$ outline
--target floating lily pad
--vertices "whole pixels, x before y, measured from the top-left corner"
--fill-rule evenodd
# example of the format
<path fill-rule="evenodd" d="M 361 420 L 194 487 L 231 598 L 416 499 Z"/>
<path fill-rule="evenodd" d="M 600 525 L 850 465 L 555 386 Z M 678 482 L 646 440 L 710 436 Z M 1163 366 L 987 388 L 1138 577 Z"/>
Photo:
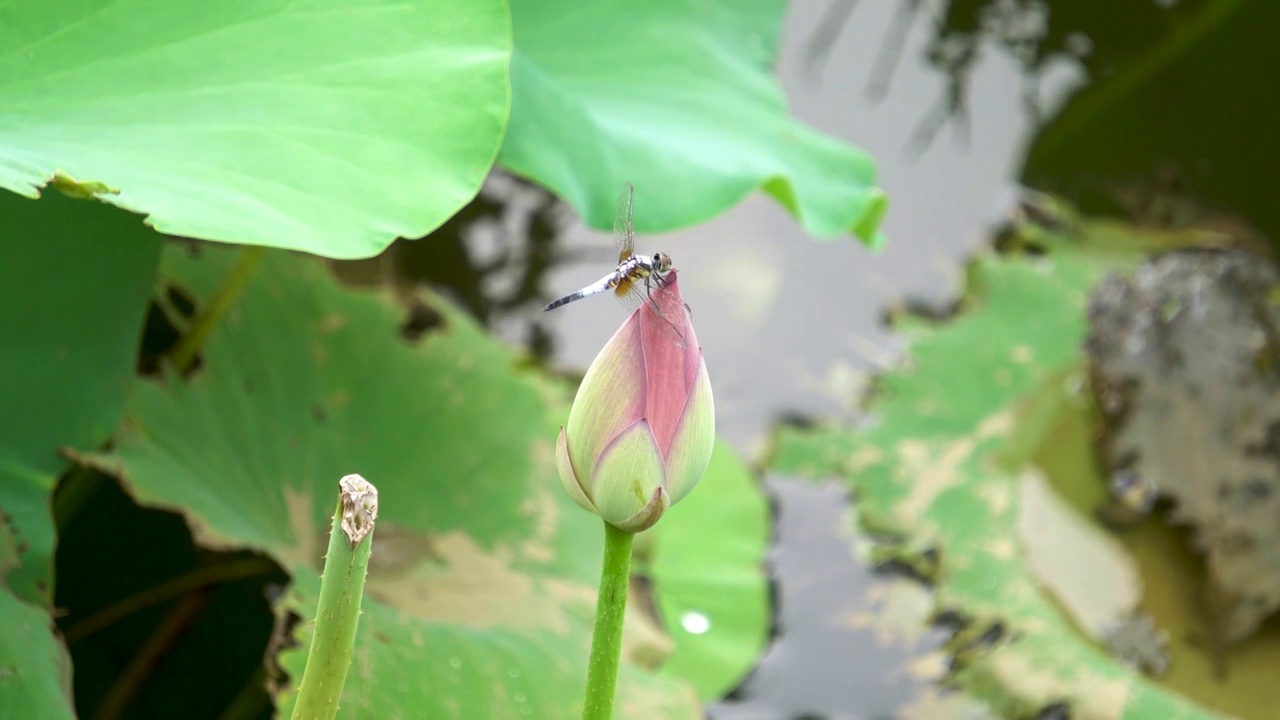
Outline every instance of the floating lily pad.
<path fill-rule="evenodd" d="M 718 444 L 707 472 L 697 489 L 672 509 L 653 530 L 652 561 L 648 571 L 653 580 L 658 609 L 667 633 L 675 640 L 674 650 L 663 666 L 664 674 L 690 681 L 705 702 L 722 697 L 741 682 L 764 651 L 770 620 L 769 591 L 764 562 L 769 544 L 769 506 L 752 473 L 727 445 Z"/>
<path fill-rule="evenodd" d="M 199 371 L 189 380 L 139 384 L 113 454 L 93 460 L 118 474 L 140 503 L 180 510 L 205 546 L 257 549 L 278 559 L 295 580 L 280 609 L 313 618 L 325 539 L 339 476 L 358 471 L 380 488 L 381 508 L 355 657 L 341 706 L 355 717 L 572 717 L 579 713 L 603 537 L 599 519 L 580 510 L 562 490 L 552 463 L 555 431 L 568 412 L 569 390 L 517 365 L 517 358 L 450 305 L 430 299 L 444 323 L 413 346 L 396 336 L 400 314 L 389 295 L 341 289 L 317 261 L 273 252 L 208 342 Z M 619 717 L 699 717 L 701 703 L 690 685 L 627 665 L 620 680 Z M 164 257 L 162 278 L 203 302 L 232 263 L 231 253 L 206 245 L 196 258 L 175 248 Z M 297 634 L 303 645 L 280 656 L 293 678 L 301 677 L 309 631 L 305 622 Z M 287 692 L 280 699 L 286 711 L 292 698 Z"/>
<path fill-rule="evenodd" d="M 1064 707 L 1073 718 L 1207 718 L 1215 715 L 1128 669 L 1076 624 L 1088 615 L 1067 615 L 1042 584 L 1018 535 L 1028 474 L 1044 471 L 1039 457 L 1065 452 L 1087 461 L 1091 448 L 1059 434 L 1062 403 L 1078 402 L 1087 293 L 1107 272 L 1136 266 L 1146 249 L 1193 241 L 1193 237 L 1142 234 L 1115 224 L 1084 223 L 1063 236 L 1025 229 L 1034 255 L 982 253 L 969 266 L 968 286 L 956 318 L 936 325 L 917 320 L 901 324 L 912 343 L 907 366 L 882 376 L 868 408 L 875 422 L 861 430 L 830 426 L 813 430 L 791 429 L 780 432 L 774 465 L 779 471 L 843 477 L 856 490 L 858 521 L 906 556 L 938 551 L 935 593 L 938 610 L 967 623 L 951 642 L 951 680 L 1007 717 L 1030 717 L 1051 707 Z M 1093 482 L 1097 475 L 1087 473 L 1074 479 Z"/>
<path fill-rule="evenodd" d="M 302 4 L 262 0 L 194 5 L 160 0 L 87 0 L 71 3 L 17 3 L 6 7 L 0 41 L 0 187 L 32 197 L 49 181 L 147 216 L 147 222 L 164 233 L 297 249 L 334 257 L 366 257 L 377 253 L 397 236 L 418 237 L 436 228 L 476 194 L 497 153 L 508 109 L 509 15 L 502 0 L 475 0 L 467 3 L 318 0 Z"/>

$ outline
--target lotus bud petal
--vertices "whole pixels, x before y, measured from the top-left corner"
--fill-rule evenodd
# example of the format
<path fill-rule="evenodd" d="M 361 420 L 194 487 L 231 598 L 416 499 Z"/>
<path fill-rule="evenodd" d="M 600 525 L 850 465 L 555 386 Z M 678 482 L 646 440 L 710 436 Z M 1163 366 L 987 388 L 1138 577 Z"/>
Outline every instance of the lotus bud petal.
<path fill-rule="evenodd" d="M 621 529 L 637 533 L 655 524 L 664 512 L 692 490 L 708 467 L 714 443 L 715 423 L 712 390 L 703 355 L 679 290 L 676 273 L 672 270 L 664 284 L 651 292 L 662 314 L 646 303 L 633 313 L 599 353 L 585 375 L 557 443 L 556 466 L 567 492 L 578 504 Z M 666 322 L 677 328 L 685 341 L 678 343 Z"/>

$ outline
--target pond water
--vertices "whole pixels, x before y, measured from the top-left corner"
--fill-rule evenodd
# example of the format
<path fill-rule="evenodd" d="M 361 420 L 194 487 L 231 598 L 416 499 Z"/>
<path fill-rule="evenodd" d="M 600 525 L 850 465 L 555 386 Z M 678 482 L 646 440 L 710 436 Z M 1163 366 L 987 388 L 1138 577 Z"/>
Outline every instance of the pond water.
<path fill-rule="evenodd" d="M 746 458 L 757 460 L 776 422 L 797 418 L 857 420 L 857 403 L 869 375 L 896 362 L 903 349 L 883 324 L 885 310 L 905 304 L 945 311 L 960 289 L 963 263 L 1013 207 L 1022 178 L 1095 209 L 1125 212 L 1136 219 L 1176 224 L 1226 205 L 1241 209 L 1274 234 L 1280 215 L 1236 156 L 1253 152 L 1256 167 L 1271 167 L 1277 145 L 1260 142 L 1280 111 L 1273 93 L 1256 93 L 1245 75 L 1206 71 L 1205 67 L 1261 65 L 1268 42 L 1249 35 L 1280 21 L 1276 4 L 1232 0 L 1133 3 L 1075 2 L 865 0 L 798 0 L 787 18 L 778 71 L 796 116 L 871 153 L 890 201 L 887 249 L 876 255 L 852 240 L 816 242 L 778 205 L 759 193 L 716 220 L 686 231 L 637 238 L 639 252 L 666 251 L 674 257 L 716 390 L 718 429 Z M 929 597 L 917 584 L 872 575 L 851 552 L 848 495 L 838 488 L 767 476 L 765 486 L 778 502 L 777 543 L 770 560 L 777 584 L 779 634 L 754 672 L 731 697 L 708 710 L 718 720 L 981 717 L 981 709 L 940 694 L 930 681 L 942 672 L 941 633 L 922 627 Z M 498 333 L 569 372 L 585 368 L 624 315 L 609 301 L 579 303 L 545 316 L 538 310 L 547 299 L 596 280 L 611 263 L 611 239 L 546 209 L 546 194 L 499 176 L 455 223 L 462 240 L 397 245 L 414 278 L 431 277 L 448 285 Z M 815 36 L 828 45 L 824 59 L 813 62 Z M 502 207 L 503 221 L 486 217 L 483 204 Z M 1240 111 L 1244 97 L 1252 97 L 1243 117 L 1213 111 Z"/>
<path fill-rule="evenodd" d="M 918 130 L 946 95 L 947 79 L 921 59 L 934 30 L 916 21 L 905 35 L 901 60 L 885 95 L 876 103 L 867 96 L 873 67 L 894 27 L 897 1 L 860 2 L 819 68 L 808 59 L 813 34 L 830 21 L 825 0 L 794 3 L 786 24 L 779 72 L 795 113 L 806 122 L 862 148 L 875 157 L 892 206 L 883 226 L 890 240 L 883 253 L 874 254 L 852 240 L 814 241 L 773 200 L 758 194 L 718 219 L 688 231 L 638 238 L 637 245 L 673 254 L 716 388 L 719 431 L 750 458 L 756 458 L 771 426 L 784 416 L 852 419 L 867 374 L 896 361 L 901 348 L 882 323 L 885 309 L 905 300 L 944 308 L 960 289 L 961 263 L 1009 208 L 1016 189 L 1015 179 L 1034 124 L 1023 107 L 1021 67 L 1009 54 L 994 48 L 971 71 L 967 143 L 945 127 L 927 148 L 919 148 Z M 945 636 L 934 632 L 909 649 L 895 640 L 886 646 L 877 632 L 849 619 L 881 610 L 871 574 L 850 552 L 845 491 L 771 477 L 766 484 L 778 501 L 777 547 L 770 558 L 777 583 L 779 637 L 733 699 L 710 708 L 712 716 L 722 720 L 897 717 L 913 704 L 927 718 L 928 679 L 886 676 L 913 655 L 924 655 Z M 605 301 L 556 312 L 549 320 L 557 342 L 556 365 L 584 368 L 617 324 L 622 311 Z M 575 225 L 566 229 L 560 246 L 580 252 L 583 262 L 560 264 L 547 275 L 544 288 L 577 288 L 597 278 L 610 239 Z M 1064 65 L 1045 83 L 1059 94 L 1080 74 Z M 916 602 L 915 624 L 929 608 L 928 602 Z"/>

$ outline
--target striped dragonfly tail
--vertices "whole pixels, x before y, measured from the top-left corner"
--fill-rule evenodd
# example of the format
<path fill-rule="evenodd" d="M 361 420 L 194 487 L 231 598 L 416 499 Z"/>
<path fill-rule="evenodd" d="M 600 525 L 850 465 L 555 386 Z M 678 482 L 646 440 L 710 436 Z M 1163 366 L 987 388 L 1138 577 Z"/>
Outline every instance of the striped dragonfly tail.
<path fill-rule="evenodd" d="M 544 307 L 544 311 L 550 311 L 574 301 L 597 294 L 609 289 L 616 283 L 614 275 L 611 274 L 591 285 L 568 295 L 562 297 L 551 302 Z"/>
<path fill-rule="evenodd" d="M 572 302 L 586 297 L 586 294 L 582 291 L 577 291 L 557 299 L 549 303 L 544 307 L 544 311 L 550 311 Z"/>

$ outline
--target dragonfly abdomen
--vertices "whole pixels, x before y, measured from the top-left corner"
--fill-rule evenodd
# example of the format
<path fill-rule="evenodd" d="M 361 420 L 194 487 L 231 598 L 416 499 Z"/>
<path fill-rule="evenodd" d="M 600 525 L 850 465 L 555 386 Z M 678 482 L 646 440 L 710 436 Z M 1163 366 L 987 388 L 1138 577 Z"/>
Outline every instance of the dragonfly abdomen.
<path fill-rule="evenodd" d="M 544 311 L 550 311 L 569 303 L 586 297 L 585 293 L 578 291 L 552 301 L 544 307 Z"/>
<path fill-rule="evenodd" d="M 550 311 L 567 304 L 605 291 L 611 289 L 619 283 L 620 279 L 620 274 L 614 273 L 592 285 L 557 299 L 548 304 L 544 307 L 544 311 Z"/>

